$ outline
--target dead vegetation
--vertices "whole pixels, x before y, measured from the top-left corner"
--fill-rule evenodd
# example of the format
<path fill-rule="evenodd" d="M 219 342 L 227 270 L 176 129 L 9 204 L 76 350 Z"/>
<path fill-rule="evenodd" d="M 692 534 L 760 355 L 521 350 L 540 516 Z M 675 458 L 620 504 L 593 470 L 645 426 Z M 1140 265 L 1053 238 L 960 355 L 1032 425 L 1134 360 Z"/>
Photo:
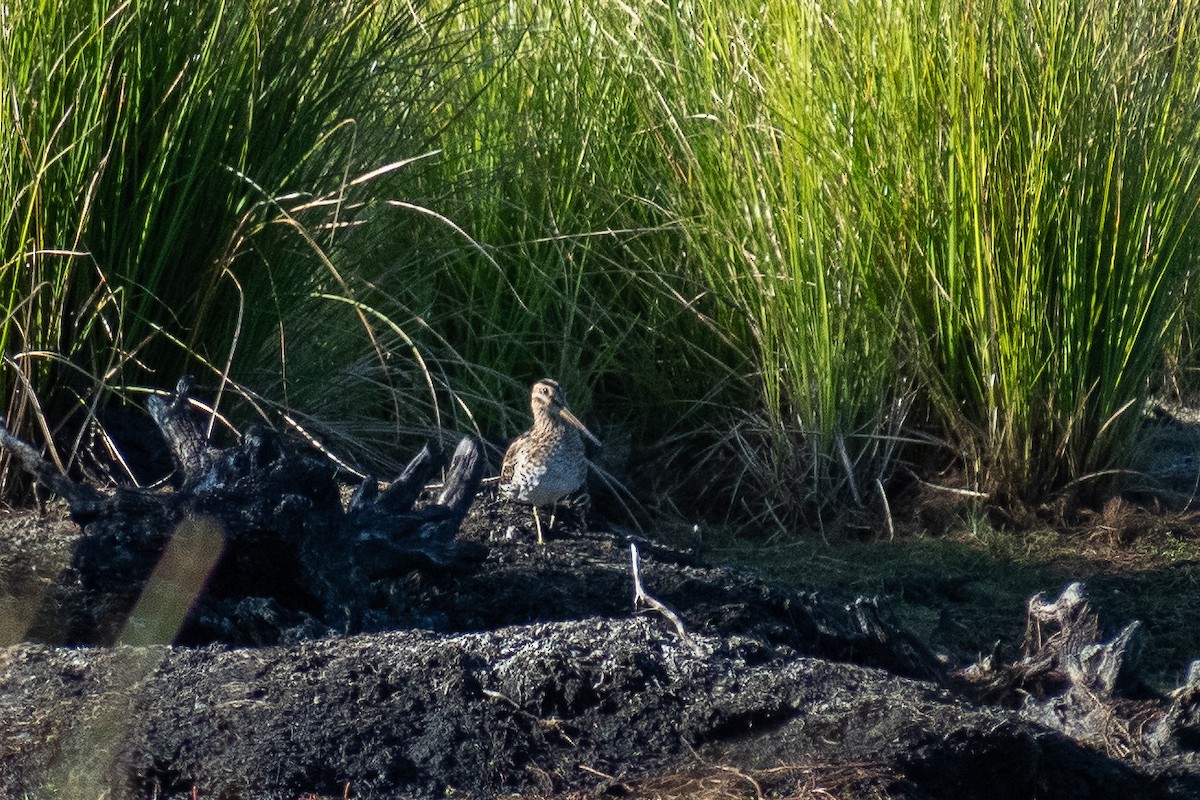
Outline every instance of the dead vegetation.
<path fill-rule="evenodd" d="M 883 762 L 829 763 L 803 761 L 768 768 L 745 770 L 734 767 L 701 762 L 686 771 L 661 775 L 622 785 L 620 795 L 635 800 L 760 800 L 890 800 L 903 796 L 905 780 Z"/>

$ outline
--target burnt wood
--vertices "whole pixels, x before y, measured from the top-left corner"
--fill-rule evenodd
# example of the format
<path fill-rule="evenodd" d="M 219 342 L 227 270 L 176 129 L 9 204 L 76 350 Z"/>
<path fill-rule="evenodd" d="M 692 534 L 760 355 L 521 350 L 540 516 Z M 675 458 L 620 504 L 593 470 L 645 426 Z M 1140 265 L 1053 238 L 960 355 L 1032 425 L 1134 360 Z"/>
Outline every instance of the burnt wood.
<path fill-rule="evenodd" d="M 377 578 L 413 571 L 469 568 L 486 554 L 481 544 L 455 540 L 459 526 L 481 482 L 482 466 L 476 441 L 462 438 L 439 498 L 417 508 L 417 500 L 443 462 L 438 447 L 426 444 L 388 489 L 378 493 L 374 479 L 365 481 L 347 511 L 343 509 L 334 464 L 262 426 L 250 426 L 236 445 L 219 450 L 208 443 L 188 399 L 194 382 L 185 376 L 170 397 L 151 396 L 147 403 L 149 413 L 172 453 L 178 471 L 175 491 L 123 488 L 101 491 L 62 474 L 30 445 L 13 436 L 0 422 L 0 446 L 10 451 L 41 485 L 65 499 L 73 519 L 84 528 L 68 570 L 34 627 L 34 636 L 63 643 L 113 643 L 175 532 L 188 519 L 214 524 L 223 538 L 222 554 L 178 636 L 185 642 L 266 643 L 361 627 Z"/>
<path fill-rule="evenodd" d="M 1007 664 L 997 654 L 959 671 L 896 621 L 884 600 L 864 597 L 845 603 L 765 584 L 750 574 L 698 565 L 689 555 L 639 540 L 638 579 L 631 576 L 630 537 L 576 530 L 540 548 L 529 542 L 526 510 L 476 496 L 484 465 L 475 441 L 461 440 L 439 491 L 429 485 L 443 461 L 435 445 L 421 450 L 386 491 L 366 480 L 344 511 L 332 465 L 265 428 L 250 429 L 233 448 L 209 448 L 188 408 L 186 383 L 157 410 L 180 471 L 177 491 L 95 490 L 62 476 L 29 445 L 0 430 L 0 444 L 65 501 L 83 530 L 64 524 L 60 550 L 75 550 L 28 638 L 76 642 L 114 642 L 152 572 L 160 571 L 178 530 L 219 528 L 225 549 L 178 639 L 207 647 L 66 648 L 26 643 L 0 649 L 0 796 L 42 796 L 50 786 L 69 795 L 293 798 L 311 792 L 322 796 L 491 797 L 513 793 L 653 796 L 653 776 L 710 770 L 750 777 L 756 793 L 795 794 L 804 775 L 823 781 L 822 769 L 862 772 L 840 795 L 971 800 L 1026 798 L 1192 798 L 1200 796 L 1200 661 L 1177 690 L 1156 695 L 1141 680 L 1145 629 L 1133 621 L 1107 631 L 1078 583 L 1053 598 L 1031 597 L 1021 655 Z M 28 548 L 32 538 L 0 537 L 0 575 L 53 575 L 56 568 L 18 569 L 7 544 Z M 633 614 L 631 585 L 675 616 Z"/>
<path fill-rule="evenodd" d="M 1106 638 L 1099 617 L 1089 604 L 1086 586 L 1077 582 L 1067 585 L 1053 601 L 1038 593 L 1028 600 L 1021 659 L 1008 664 L 998 664 L 994 655 L 969 666 L 956 674 L 976 697 L 1017 710 L 1021 716 L 1117 757 L 1139 759 L 1188 753 L 1194 758 L 1200 747 L 1200 661 L 1194 662 L 1183 685 L 1164 697 L 1152 691 L 1142 678 L 1142 658 L 1147 636 L 1142 622 L 1135 620 L 1123 625 L 1113 636 Z"/>

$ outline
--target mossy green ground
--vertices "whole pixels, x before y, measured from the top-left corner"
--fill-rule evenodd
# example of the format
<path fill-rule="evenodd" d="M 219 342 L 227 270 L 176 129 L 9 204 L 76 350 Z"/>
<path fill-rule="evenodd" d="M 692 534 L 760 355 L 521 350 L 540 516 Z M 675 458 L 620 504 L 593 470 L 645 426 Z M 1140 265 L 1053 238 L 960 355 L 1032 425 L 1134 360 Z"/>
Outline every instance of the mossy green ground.
<path fill-rule="evenodd" d="M 1071 581 L 1083 581 L 1108 636 L 1133 619 L 1142 620 L 1150 637 L 1143 664 L 1154 689 L 1165 690 L 1175 687 L 1189 664 L 1200 655 L 1200 521 L 1139 513 L 1118 527 L 1101 521 L 1090 528 L 1067 532 L 1043 528 L 1022 533 L 1002 532 L 984 523 L 962 522 L 943 535 L 913 534 L 872 540 L 810 541 L 754 545 L 716 538 L 707 549 L 707 559 L 753 569 L 770 582 L 850 601 L 856 596 L 887 596 L 904 624 L 962 665 L 1000 642 L 1003 659 L 1018 657 L 1027 599 L 1038 591 L 1052 597 Z"/>

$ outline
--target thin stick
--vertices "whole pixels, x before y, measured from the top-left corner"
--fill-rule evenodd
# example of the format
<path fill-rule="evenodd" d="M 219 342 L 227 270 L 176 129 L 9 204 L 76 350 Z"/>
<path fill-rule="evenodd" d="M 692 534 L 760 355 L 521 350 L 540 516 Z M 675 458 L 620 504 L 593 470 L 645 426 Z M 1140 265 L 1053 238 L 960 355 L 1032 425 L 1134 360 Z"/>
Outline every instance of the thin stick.
<path fill-rule="evenodd" d="M 857 506 L 862 507 L 863 503 L 862 498 L 855 479 L 854 468 L 849 457 L 842 434 L 839 433 L 835 435 L 835 442 L 843 467 L 846 472 L 848 484 L 855 502 Z"/>
<path fill-rule="evenodd" d="M 895 537 L 895 529 L 889 503 L 887 497 L 884 487 L 880 479 L 876 477 L 875 485 L 882 502 L 887 528 L 889 532 L 889 541 L 893 541 Z"/>
<path fill-rule="evenodd" d="M 578 764 L 579 769 L 587 772 L 610 781 L 616 781 L 617 779 L 613 776 L 596 769 L 585 764 Z"/>
<path fill-rule="evenodd" d="M 293 417 L 285 412 L 282 417 L 283 421 L 303 437 L 307 442 L 340 468 L 345 471 L 361 479 L 367 479 L 367 475 L 355 469 L 328 448 L 313 434 L 307 430 Z"/>
<path fill-rule="evenodd" d="M 682 621 L 676 613 L 663 603 L 645 592 L 640 575 L 640 558 L 636 543 L 630 542 L 634 596 L 633 601 L 635 610 L 641 605 L 657 611 L 673 624 L 681 641 L 691 649 L 694 654 L 701 656 L 705 653 L 686 631 Z"/>

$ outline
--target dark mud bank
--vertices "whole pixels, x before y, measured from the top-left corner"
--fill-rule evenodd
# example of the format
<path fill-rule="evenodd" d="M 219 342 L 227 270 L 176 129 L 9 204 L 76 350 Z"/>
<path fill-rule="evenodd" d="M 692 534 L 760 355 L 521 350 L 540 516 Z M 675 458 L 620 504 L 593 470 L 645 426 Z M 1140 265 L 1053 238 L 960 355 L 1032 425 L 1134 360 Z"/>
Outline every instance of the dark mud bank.
<path fill-rule="evenodd" d="M 0 444 L 67 504 L 56 516 L 16 512 L 0 519 L 0 633 L 10 645 L 0 650 L 0 798 L 168 798 L 426 797 L 528 795 L 655 796 L 655 778 L 707 769 L 745 775 L 755 790 L 803 797 L 795 785 L 766 783 L 800 764 L 839 772 L 846 798 L 1200 798 L 1200 663 L 1177 692 L 1156 696 L 1139 681 L 1139 625 L 1107 640 L 1081 586 L 1071 586 L 1054 601 L 1032 598 L 1022 657 L 1008 664 L 993 656 L 971 666 L 953 663 L 898 624 L 884 603 L 867 597 L 844 603 L 766 585 L 748 574 L 698 564 L 693 555 L 610 532 L 590 531 L 569 512 L 545 547 L 535 546 L 528 508 L 500 504 L 479 485 L 484 468 L 476 442 L 461 441 L 440 488 L 428 486 L 443 458 L 426 447 L 385 490 L 366 480 L 345 505 L 329 463 L 258 428 L 224 451 L 209 447 L 191 416 L 186 378 L 169 399 L 154 399 L 149 408 L 178 465 L 173 491 L 98 490 L 61 475 L 31 447 L 0 428 Z"/>
<path fill-rule="evenodd" d="M 838 605 L 768 587 L 740 573 L 690 564 L 687 555 L 643 545 L 642 570 L 646 591 L 679 611 L 687 638 L 657 612 L 634 614 L 627 543 L 609 534 L 563 532 L 543 549 L 529 543 L 523 518 L 484 500 L 468 515 L 461 536 L 487 547 L 489 556 L 469 570 L 439 574 L 413 573 L 376 587 L 396 621 L 406 616 L 421 629 L 335 635 L 279 647 L 71 647 L 25 642 L 0 651 L 0 797 L 189 797 L 296 798 L 303 795 L 369 797 L 497 796 L 512 792 L 636 797 L 643 778 L 705 764 L 753 771 L 791 763 L 870 764 L 858 787 L 865 796 L 908 798 L 1200 797 L 1200 769 L 1185 748 L 1152 761 L 1114 758 L 1005 709 L 969 703 L 948 676 L 900 677 L 925 666 L 919 643 L 892 629 L 874 604 Z M 11 544 L 39 534 L 69 547 L 75 527 L 13 516 Z"/>

